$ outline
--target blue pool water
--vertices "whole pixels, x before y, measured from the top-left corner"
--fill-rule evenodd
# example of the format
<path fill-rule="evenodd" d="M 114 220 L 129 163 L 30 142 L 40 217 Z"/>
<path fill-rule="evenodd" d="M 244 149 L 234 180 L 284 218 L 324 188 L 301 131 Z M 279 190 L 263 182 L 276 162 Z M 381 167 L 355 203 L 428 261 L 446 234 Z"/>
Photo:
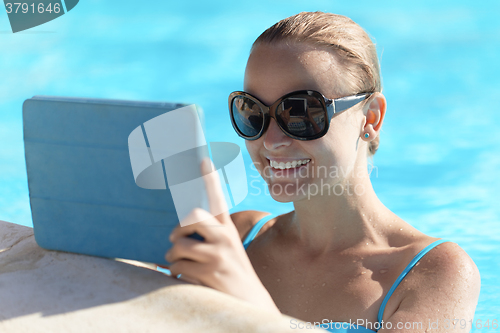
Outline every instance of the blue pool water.
<path fill-rule="evenodd" d="M 342 1 L 254 1 L 250 3 L 229 1 L 108 1 L 84 0 L 68 14 L 42 26 L 17 34 L 11 34 L 6 14 L 0 14 L 0 219 L 31 226 L 23 150 L 21 108 L 24 100 L 34 95 L 57 95 L 197 103 L 204 108 L 207 141 L 233 141 L 243 147 L 246 166 L 251 163 L 243 141 L 235 135 L 228 118 L 227 97 L 231 91 L 242 89 L 244 68 L 251 43 L 265 29 L 280 19 L 302 11 L 322 10 L 347 15 L 366 29 L 375 40 L 381 60 L 384 89 L 388 102 L 388 110 L 381 138 L 381 144 L 373 162 L 377 171 L 372 177 L 375 190 L 386 206 L 424 233 L 453 240 L 468 252 L 480 269 L 482 280 L 482 289 L 475 319 L 484 320 L 500 319 L 500 260 L 500 207 L 497 196 L 500 185 L 500 132 L 497 128 L 500 85 L 500 19 L 500 1 L 469 2 L 441 1 L 396 2 Z M 252 187 L 246 200 L 233 210 L 257 209 L 280 213 L 292 210 L 291 204 L 278 204 Z M 258 174 L 246 167 L 250 181 Z"/>

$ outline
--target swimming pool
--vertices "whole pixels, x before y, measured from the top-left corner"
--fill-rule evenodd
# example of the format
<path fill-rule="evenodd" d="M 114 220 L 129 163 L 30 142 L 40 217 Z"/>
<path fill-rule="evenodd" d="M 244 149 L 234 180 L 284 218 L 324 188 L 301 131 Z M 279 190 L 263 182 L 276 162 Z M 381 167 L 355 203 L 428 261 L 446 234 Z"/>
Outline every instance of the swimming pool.
<path fill-rule="evenodd" d="M 367 30 L 375 39 L 381 59 L 384 91 L 389 104 L 379 149 L 373 161 L 377 171 L 371 175 L 375 189 L 384 204 L 405 220 L 425 233 L 457 242 L 474 259 L 481 273 L 482 289 L 475 320 L 500 319 L 500 288 L 497 277 L 500 273 L 500 208 L 495 195 L 500 187 L 498 172 L 500 168 L 500 133 L 495 127 L 497 116 L 496 100 L 500 90 L 500 64 L 497 59 L 500 52 L 500 23 L 496 16 L 500 11 L 500 3 L 493 1 L 472 2 L 440 1 L 398 2 L 380 2 L 374 9 L 369 1 L 346 2 L 309 0 L 306 4 L 287 1 L 253 1 L 251 7 L 244 3 L 224 1 L 147 2 L 86 0 L 81 2 L 67 15 L 24 33 L 11 34 L 6 13 L 0 15 L 0 219 L 31 226 L 23 151 L 21 109 L 23 100 L 38 94 L 183 102 L 200 104 L 206 112 L 206 140 L 236 142 L 243 148 L 246 166 L 251 164 L 243 141 L 234 133 L 228 117 L 227 96 L 231 91 L 242 89 L 243 73 L 251 42 L 266 28 L 280 19 L 301 11 L 321 10 L 347 15 Z M 281 213 L 292 209 L 291 204 L 279 204 L 263 193 L 264 185 L 263 181 L 254 184 L 247 199 L 233 210 L 258 209 Z M 247 167 L 249 180 L 257 179 L 255 171 Z"/>

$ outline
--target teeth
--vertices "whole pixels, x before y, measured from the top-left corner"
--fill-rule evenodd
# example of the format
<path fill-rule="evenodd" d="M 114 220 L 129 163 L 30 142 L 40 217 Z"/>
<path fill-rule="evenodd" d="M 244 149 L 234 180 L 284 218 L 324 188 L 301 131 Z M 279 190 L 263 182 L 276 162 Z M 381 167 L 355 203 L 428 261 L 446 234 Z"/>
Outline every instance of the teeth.
<path fill-rule="evenodd" d="M 284 170 L 285 169 L 295 168 L 295 167 L 307 164 L 310 160 L 311 159 L 306 159 L 304 160 L 299 160 L 283 163 L 285 162 L 270 161 L 270 162 L 271 167 L 278 169 Z"/>

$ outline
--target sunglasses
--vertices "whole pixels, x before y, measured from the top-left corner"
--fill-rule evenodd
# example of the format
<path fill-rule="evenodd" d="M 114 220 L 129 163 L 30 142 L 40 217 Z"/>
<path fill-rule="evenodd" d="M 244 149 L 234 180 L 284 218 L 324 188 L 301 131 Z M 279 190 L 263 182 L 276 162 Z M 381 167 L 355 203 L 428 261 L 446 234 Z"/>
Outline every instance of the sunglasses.
<path fill-rule="evenodd" d="M 229 96 L 229 106 L 231 121 L 234 128 L 239 136 L 247 140 L 255 140 L 261 137 L 268 127 L 271 118 L 274 118 L 281 130 L 289 137 L 299 140 L 312 140 L 320 138 L 326 134 L 332 117 L 367 99 L 373 93 L 363 93 L 335 99 L 328 99 L 319 92 L 311 90 L 301 90 L 288 93 L 280 98 L 270 106 L 267 106 L 255 97 L 245 92 L 239 91 L 232 92 Z"/>

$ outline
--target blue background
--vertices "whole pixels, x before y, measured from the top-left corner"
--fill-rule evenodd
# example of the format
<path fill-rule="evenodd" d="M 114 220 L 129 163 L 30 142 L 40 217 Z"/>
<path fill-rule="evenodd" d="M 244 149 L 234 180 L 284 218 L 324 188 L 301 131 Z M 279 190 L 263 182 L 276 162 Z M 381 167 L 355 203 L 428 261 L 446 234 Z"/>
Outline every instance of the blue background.
<path fill-rule="evenodd" d="M 243 148 L 248 178 L 263 191 L 264 183 L 252 169 L 243 140 L 236 136 L 228 119 L 227 96 L 232 91 L 242 89 L 244 69 L 251 44 L 260 33 L 279 20 L 302 11 L 328 11 L 348 16 L 367 30 L 376 43 L 381 61 L 384 91 L 388 101 L 388 110 L 381 137 L 380 148 L 373 161 L 376 168 L 372 176 L 374 187 L 383 203 L 406 221 L 425 233 L 455 241 L 467 251 L 479 267 L 482 279 L 482 290 L 475 320 L 500 319 L 499 279 L 500 271 L 500 206 L 498 202 L 500 160 L 499 133 L 497 128 L 500 64 L 498 57 L 500 53 L 500 1 L 421 1 L 417 2 L 383 1 L 307 1 L 106 1 L 86 0 L 79 3 L 71 12 L 41 26 L 12 35 L 6 12 L 0 11 L 0 219 L 31 226 L 22 135 L 22 102 L 34 95 L 54 95 L 197 103 L 204 108 L 207 141 L 233 141 Z M 292 210 L 291 204 L 279 204 L 252 186 L 248 198 L 234 210 L 255 209 L 281 213 Z"/>

